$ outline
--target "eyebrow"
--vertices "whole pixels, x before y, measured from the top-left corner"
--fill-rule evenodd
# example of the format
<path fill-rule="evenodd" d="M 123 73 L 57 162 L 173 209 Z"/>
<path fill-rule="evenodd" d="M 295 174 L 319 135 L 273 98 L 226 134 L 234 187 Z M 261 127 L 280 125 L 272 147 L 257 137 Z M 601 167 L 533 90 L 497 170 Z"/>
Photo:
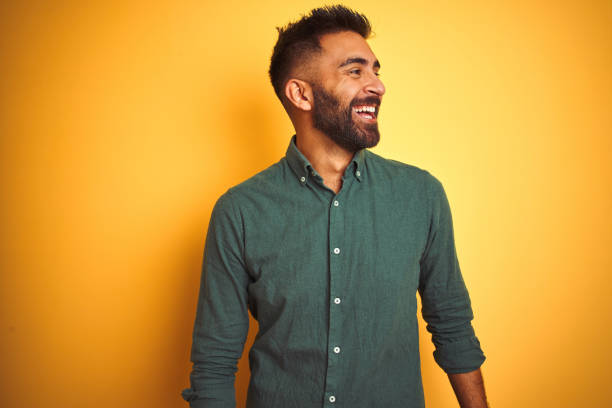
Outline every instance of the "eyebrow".
<path fill-rule="evenodd" d="M 364 58 L 360 57 L 351 57 L 353 58 L 349 58 L 340 64 L 338 67 L 339 68 L 355 63 L 366 66 L 368 61 Z M 374 69 L 375 68 L 380 68 L 380 64 L 378 60 L 375 60 L 373 64 Z"/>

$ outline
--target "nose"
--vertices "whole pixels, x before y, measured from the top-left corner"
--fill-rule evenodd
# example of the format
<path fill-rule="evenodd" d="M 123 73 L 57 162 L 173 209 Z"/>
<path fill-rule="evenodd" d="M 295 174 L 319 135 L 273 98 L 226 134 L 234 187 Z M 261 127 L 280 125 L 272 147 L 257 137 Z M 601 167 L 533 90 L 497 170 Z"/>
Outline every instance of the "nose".
<path fill-rule="evenodd" d="M 365 89 L 366 93 L 376 95 L 382 97 L 386 90 L 384 85 L 380 79 L 375 73 L 371 73 L 370 78 L 367 84 Z"/>

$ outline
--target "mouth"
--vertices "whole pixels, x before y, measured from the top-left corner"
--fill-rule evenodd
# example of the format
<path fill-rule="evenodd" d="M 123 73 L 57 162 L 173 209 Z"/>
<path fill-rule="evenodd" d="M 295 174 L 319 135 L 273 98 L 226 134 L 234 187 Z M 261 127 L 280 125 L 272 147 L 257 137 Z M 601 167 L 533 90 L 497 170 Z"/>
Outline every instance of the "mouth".
<path fill-rule="evenodd" d="M 352 110 L 358 117 L 366 122 L 371 123 L 376 122 L 377 118 L 378 110 L 378 106 L 372 104 L 368 105 L 367 103 L 362 105 L 357 105 L 352 108 Z"/>

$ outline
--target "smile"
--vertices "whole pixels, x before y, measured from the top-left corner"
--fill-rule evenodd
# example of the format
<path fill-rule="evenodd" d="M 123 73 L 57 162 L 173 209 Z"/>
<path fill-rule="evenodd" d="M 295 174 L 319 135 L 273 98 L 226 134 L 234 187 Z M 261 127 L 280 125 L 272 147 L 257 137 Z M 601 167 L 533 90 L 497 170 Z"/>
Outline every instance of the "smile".
<path fill-rule="evenodd" d="M 377 110 L 376 106 L 372 105 L 360 105 L 353 107 L 353 111 L 361 118 L 365 119 L 369 121 L 375 121 L 376 119 L 377 114 Z"/>

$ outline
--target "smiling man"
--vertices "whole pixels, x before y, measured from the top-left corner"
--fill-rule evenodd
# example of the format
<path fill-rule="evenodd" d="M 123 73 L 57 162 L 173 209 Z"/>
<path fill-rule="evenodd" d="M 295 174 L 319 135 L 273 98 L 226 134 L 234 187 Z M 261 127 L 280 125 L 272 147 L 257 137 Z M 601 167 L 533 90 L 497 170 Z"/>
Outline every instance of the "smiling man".
<path fill-rule="evenodd" d="M 235 407 L 235 374 L 248 331 L 249 309 L 260 326 L 249 356 L 251 374 L 246 407 L 259 408 L 374 408 L 413 408 L 425 406 L 420 366 L 416 293 L 422 297 L 422 314 L 435 346 L 434 359 L 447 374 L 461 407 L 480 408 L 487 406 L 480 368 L 485 359 L 472 326 L 473 312 L 456 255 L 450 206 L 441 183 L 426 170 L 381 157 L 368 150 L 379 142 L 378 116 L 385 88 L 378 75 L 381 65 L 366 42 L 372 30 L 366 17 L 342 6 L 318 8 L 300 20 L 280 29 L 269 70 L 272 86 L 296 128 L 283 159 L 223 194 L 214 206 L 206 240 L 200 292 L 193 336 L 191 386 L 182 395 L 194 408 Z"/>

